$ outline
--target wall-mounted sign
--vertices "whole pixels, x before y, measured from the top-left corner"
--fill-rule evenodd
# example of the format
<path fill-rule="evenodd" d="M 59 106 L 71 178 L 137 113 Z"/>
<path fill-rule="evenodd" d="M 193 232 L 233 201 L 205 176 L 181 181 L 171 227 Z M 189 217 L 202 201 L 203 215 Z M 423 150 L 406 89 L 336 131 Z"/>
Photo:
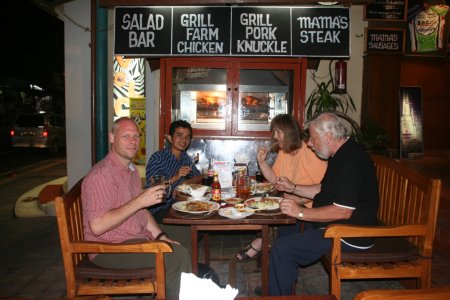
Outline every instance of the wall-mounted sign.
<path fill-rule="evenodd" d="M 396 21 L 402 21 L 406 20 L 406 16 L 407 0 L 394 0 L 396 1 L 388 0 L 375 0 L 370 4 L 365 6 L 365 10 L 364 17 L 365 20 L 373 20 Z"/>
<path fill-rule="evenodd" d="M 399 54 L 404 53 L 405 41 L 405 29 L 385 28 L 366 28 L 365 33 L 365 52 L 368 53 L 391 53 L 389 54 L 397 53 Z"/>
<path fill-rule="evenodd" d="M 209 7 L 115 7 L 115 38 L 114 51 L 115 55 L 136 56 L 188 55 L 192 56 L 199 55 L 276 56 L 348 57 L 350 53 L 350 21 L 348 8 L 296 7 L 228 7 L 215 6 Z"/>

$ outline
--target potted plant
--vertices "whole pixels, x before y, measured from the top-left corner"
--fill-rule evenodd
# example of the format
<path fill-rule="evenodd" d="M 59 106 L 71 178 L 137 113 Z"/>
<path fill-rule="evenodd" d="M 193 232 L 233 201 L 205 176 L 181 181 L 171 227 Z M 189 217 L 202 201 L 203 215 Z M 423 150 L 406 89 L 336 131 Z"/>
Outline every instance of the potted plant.
<path fill-rule="evenodd" d="M 346 93 L 342 93 L 335 89 L 334 80 L 331 69 L 333 60 L 331 60 L 329 66 L 329 80 L 325 82 L 316 80 L 318 79 L 313 74 L 312 78 L 316 86 L 309 96 L 305 104 L 306 108 L 306 118 L 309 120 L 318 114 L 326 111 L 330 111 L 336 113 L 340 117 L 347 121 L 351 126 L 355 134 L 361 134 L 361 130 L 357 122 L 356 122 L 346 114 L 349 109 L 356 111 L 356 107 L 351 96 Z"/>

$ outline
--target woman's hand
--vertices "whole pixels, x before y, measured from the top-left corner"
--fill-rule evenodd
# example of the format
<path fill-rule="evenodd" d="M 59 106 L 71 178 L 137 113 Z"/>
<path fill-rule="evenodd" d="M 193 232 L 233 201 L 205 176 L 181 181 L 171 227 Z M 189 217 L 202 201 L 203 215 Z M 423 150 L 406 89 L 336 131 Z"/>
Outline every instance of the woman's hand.
<path fill-rule="evenodd" d="M 257 160 L 260 164 L 266 160 L 268 152 L 269 149 L 265 147 L 258 147 L 257 152 Z"/>
<path fill-rule="evenodd" d="M 280 177 L 274 182 L 273 183 L 278 191 L 284 191 L 289 193 L 293 193 L 292 192 L 295 186 L 290 180 L 285 177 Z"/>

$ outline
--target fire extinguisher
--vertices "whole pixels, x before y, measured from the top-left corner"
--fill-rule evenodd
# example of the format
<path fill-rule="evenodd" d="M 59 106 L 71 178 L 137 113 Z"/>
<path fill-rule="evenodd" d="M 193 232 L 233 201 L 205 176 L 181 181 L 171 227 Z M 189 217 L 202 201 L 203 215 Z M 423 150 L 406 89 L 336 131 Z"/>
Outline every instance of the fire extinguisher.
<path fill-rule="evenodd" d="M 335 92 L 341 94 L 345 94 L 346 92 L 346 82 L 347 64 L 344 60 L 340 60 L 335 63 Z"/>

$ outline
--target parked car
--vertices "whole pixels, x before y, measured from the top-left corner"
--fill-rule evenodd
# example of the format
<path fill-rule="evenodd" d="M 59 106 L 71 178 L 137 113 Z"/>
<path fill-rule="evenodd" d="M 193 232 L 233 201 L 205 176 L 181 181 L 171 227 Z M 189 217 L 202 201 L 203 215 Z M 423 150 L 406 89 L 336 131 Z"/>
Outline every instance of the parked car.
<path fill-rule="evenodd" d="M 46 148 L 52 153 L 55 154 L 60 151 L 61 147 L 65 147 L 66 140 L 65 121 L 64 117 L 65 116 L 51 113 L 25 113 L 17 116 L 12 127 L 10 135 L 12 147 L 19 148 L 19 147 Z"/>

